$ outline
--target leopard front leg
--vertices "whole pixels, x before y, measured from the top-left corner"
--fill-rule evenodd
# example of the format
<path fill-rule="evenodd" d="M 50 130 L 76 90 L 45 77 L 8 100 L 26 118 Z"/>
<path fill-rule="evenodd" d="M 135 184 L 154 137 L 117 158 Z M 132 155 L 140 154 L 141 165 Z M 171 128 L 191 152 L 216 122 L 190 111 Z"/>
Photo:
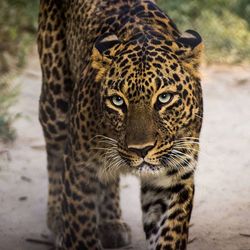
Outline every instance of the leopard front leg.
<path fill-rule="evenodd" d="M 48 181 L 49 183 L 47 213 L 47 225 L 48 227 L 54 234 L 56 236 L 60 234 L 62 230 L 61 207 L 61 201 L 62 185 L 61 180 L 63 165 L 64 165 L 63 158 L 63 150 L 55 150 L 51 147 L 49 143 L 47 143 L 47 148 L 48 156 L 47 154 L 48 162 Z M 60 145 L 62 144 L 58 144 L 58 149 Z"/>
<path fill-rule="evenodd" d="M 97 250 L 102 249 L 101 244 L 98 238 L 97 217 L 97 202 L 98 182 L 96 178 L 96 173 L 94 168 L 83 164 L 79 167 L 69 156 L 65 156 L 65 170 L 63 174 L 63 191 L 62 208 L 63 230 L 61 246 L 59 246 L 59 249 L 68 250 Z"/>
<path fill-rule="evenodd" d="M 66 45 L 65 28 L 66 26 L 63 9 L 64 1 L 45 0 L 41 0 L 39 10 L 39 20 L 38 35 L 37 39 L 39 56 L 42 70 L 42 89 L 39 104 L 39 119 L 42 126 L 46 144 L 47 157 L 48 179 L 49 188 L 48 199 L 47 224 L 56 237 L 61 234 L 62 230 L 61 202 L 62 186 L 61 180 L 64 166 L 64 162 L 63 158 L 65 143 L 67 136 L 67 117 L 69 102 L 73 85 L 66 49 Z"/>
<path fill-rule="evenodd" d="M 141 196 L 144 229 L 150 250 L 185 250 L 187 247 L 189 222 L 192 210 L 194 187 L 193 179 L 192 176 L 189 180 L 181 181 L 171 185 L 170 187 L 156 186 L 150 184 L 142 183 Z"/>
<path fill-rule="evenodd" d="M 99 211 L 99 236 L 101 240 L 103 248 L 117 248 L 125 246 L 131 243 L 131 231 L 129 227 L 121 218 L 120 198 L 119 179 L 117 180 L 106 183 L 99 182 L 99 196 L 98 201 L 99 207 L 98 205 Z"/>

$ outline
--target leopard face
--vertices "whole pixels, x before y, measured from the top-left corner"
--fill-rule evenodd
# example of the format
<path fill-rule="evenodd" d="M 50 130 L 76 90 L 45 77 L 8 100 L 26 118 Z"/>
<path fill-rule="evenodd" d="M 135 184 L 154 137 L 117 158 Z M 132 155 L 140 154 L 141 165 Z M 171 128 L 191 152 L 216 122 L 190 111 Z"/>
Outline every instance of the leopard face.
<path fill-rule="evenodd" d="M 103 112 L 102 120 L 110 130 L 109 136 L 103 141 L 103 145 L 106 149 L 104 157 L 111 172 L 133 172 L 142 176 L 164 173 L 173 170 L 173 166 L 182 169 L 183 164 L 196 157 L 194 153 L 198 148 L 198 138 L 202 122 L 202 96 L 199 78 L 196 67 L 188 67 L 186 63 L 197 63 L 194 53 L 191 62 L 184 61 L 185 57 L 191 56 L 196 48 L 190 49 L 187 45 L 174 41 L 169 41 L 159 37 L 144 36 L 122 43 L 113 35 L 109 35 L 101 41 L 107 45 L 112 44 L 111 49 L 105 50 L 101 59 L 105 64 L 99 65 L 97 59 L 93 65 L 100 70 L 97 76 L 101 82 L 101 104 Z M 192 37 L 193 41 L 198 37 Z"/>

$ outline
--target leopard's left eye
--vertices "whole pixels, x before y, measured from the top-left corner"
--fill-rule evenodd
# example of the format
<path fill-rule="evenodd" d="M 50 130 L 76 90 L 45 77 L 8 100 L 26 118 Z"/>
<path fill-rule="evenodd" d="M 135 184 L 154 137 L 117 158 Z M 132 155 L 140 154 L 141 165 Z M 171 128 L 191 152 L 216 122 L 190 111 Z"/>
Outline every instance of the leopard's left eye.
<path fill-rule="evenodd" d="M 164 104 L 165 104 L 171 101 L 171 100 L 173 96 L 173 94 L 169 93 L 163 93 L 159 95 L 158 98 L 159 103 Z"/>

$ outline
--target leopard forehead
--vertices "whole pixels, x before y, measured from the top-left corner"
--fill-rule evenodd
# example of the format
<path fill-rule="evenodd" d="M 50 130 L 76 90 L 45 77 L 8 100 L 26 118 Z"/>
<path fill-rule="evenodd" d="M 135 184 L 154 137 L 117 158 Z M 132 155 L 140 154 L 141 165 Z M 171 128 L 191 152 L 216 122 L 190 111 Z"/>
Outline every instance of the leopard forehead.
<path fill-rule="evenodd" d="M 113 61 L 113 62 L 108 71 L 104 84 L 105 94 L 111 89 L 121 92 L 132 102 L 136 102 L 141 99 L 145 101 L 149 100 L 155 92 L 161 89 L 165 89 L 171 91 L 180 91 L 183 87 L 185 85 L 189 86 L 189 90 L 193 88 L 189 85 L 192 85 L 191 77 L 181 64 L 176 55 L 171 49 L 171 42 L 168 42 L 168 46 L 165 42 L 158 41 L 158 45 L 155 40 L 151 43 L 146 43 L 129 45 L 124 50 L 117 54 Z"/>

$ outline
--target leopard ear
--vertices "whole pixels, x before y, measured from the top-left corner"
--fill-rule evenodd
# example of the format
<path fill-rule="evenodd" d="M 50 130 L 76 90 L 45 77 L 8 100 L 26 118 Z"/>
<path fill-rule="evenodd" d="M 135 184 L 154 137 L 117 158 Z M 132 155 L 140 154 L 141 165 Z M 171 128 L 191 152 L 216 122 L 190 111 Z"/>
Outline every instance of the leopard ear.
<path fill-rule="evenodd" d="M 201 36 L 195 31 L 191 30 L 187 30 L 176 40 L 178 48 L 176 52 L 176 53 L 180 58 L 182 61 L 184 65 L 193 75 L 198 76 L 198 69 L 200 65 L 201 61 L 202 54 L 204 46 L 202 40 Z"/>
<path fill-rule="evenodd" d="M 117 36 L 111 33 L 106 33 L 97 38 L 92 51 L 92 58 L 91 56 L 92 62 L 92 67 L 96 69 L 97 69 L 97 73 L 96 78 L 97 81 L 101 79 L 104 75 L 111 64 L 114 56 L 115 56 L 115 50 L 121 43 Z"/>

